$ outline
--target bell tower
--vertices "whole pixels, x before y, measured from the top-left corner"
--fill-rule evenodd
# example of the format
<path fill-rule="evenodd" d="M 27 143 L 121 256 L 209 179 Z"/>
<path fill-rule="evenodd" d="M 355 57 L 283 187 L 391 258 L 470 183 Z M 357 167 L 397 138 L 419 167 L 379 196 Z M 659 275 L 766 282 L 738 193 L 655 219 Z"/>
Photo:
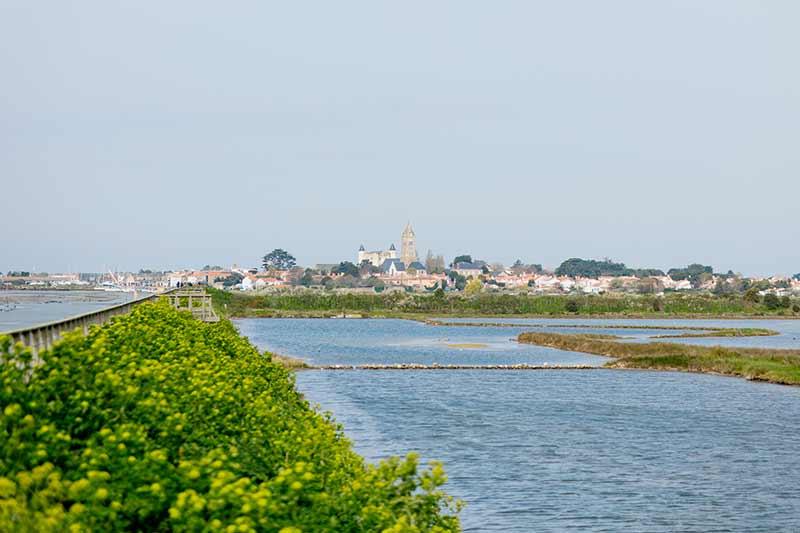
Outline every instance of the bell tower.
<path fill-rule="evenodd" d="M 401 261 L 407 266 L 418 260 L 416 249 L 416 239 L 414 231 L 409 221 L 402 234 L 401 239 Z"/>

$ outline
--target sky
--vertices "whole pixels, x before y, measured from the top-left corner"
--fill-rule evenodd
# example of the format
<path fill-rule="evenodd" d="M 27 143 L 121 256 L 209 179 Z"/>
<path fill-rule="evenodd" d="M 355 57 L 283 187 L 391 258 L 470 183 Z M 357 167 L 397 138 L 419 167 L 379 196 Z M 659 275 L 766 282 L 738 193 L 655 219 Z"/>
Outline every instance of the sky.
<path fill-rule="evenodd" d="M 460 253 L 509 264 L 518 259 L 551 267 L 570 257 L 609 258 L 636 267 L 670 268 L 698 262 L 751 275 L 800 273 L 800 73 L 800 3 L 793 0 L 620 1 L 254 2 L 39 2 L 3 0 L 0 11 L 0 270 L 77 271 L 169 269 L 209 264 L 253 266 L 272 248 L 286 248 L 304 265 L 354 260 L 359 244 L 376 250 L 398 242 L 405 223 L 413 223 L 422 257 L 430 249 L 450 259 Z"/>

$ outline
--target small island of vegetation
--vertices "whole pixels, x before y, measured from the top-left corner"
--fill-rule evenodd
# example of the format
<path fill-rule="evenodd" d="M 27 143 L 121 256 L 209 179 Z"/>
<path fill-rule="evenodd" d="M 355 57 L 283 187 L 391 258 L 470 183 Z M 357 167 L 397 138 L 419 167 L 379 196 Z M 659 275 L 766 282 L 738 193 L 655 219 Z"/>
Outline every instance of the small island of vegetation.
<path fill-rule="evenodd" d="M 690 345 L 666 342 L 631 343 L 612 338 L 602 338 L 596 335 L 576 335 L 530 332 L 518 335 L 518 342 L 615 358 L 604 366 L 612 368 L 628 368 L 712 373 L 789 385 L 800 385 L 800 350 L 772 349 Z"/>

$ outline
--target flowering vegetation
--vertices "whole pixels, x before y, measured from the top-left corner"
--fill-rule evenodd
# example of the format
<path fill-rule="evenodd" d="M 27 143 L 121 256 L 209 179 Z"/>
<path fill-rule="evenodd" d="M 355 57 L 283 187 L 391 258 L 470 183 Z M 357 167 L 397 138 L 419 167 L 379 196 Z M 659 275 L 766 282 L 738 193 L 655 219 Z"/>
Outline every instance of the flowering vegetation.
<path fill-rule="evenodd" d="M 0 336 L 1 379 L 0 400 L 0 531 L 99 531 L 126 530 L 323 532 L 327 531 L 458 532 L 457 503 L 439 489 L 446 479 L 440 464 L 433 463 L 431 469 L 419 469 L 416 455 L 369 465 L 355 453 L 337 425 L 311 408 L 295 389 L 292 374 L 253 347 L 228 321 L 206 325 L 162 303 L 140 305 L 130 314 L 93 329 L 87 337 L 72 333 L 42 356 L 44 362 L 34 366 L 30 352 Z"/>

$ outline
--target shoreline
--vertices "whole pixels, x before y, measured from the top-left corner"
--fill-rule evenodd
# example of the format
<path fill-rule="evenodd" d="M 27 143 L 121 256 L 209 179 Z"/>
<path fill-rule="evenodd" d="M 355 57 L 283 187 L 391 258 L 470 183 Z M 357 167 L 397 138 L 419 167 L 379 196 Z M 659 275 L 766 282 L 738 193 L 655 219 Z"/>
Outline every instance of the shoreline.
<path fill-rule="evenodd" d="M 518 314 L 511 315 L 505 314 L 459 314 L 437 315 L 433 316 L 427 313 L 378 313 L 374 314 L 354 311 L 337 312 L 319 311 L 299 311 L 289 312 L 277 310 L 270 310 L 265 312 L 238 314 L 226 314 L 225 317 L 231 320 L 248 319 L 343 319 L 354 320 L 377 319 L 399 319 L 423 322 L 452 318 L 489 319 L 551 319 L 638 320 L 786 320 L 790 321 L 800 320 L 800 316 L 774 315 L 744 315 L 740 314 L 724 315 L 692 314 L 676 314 L 672 315 L 656 314 Z M 486 324 L 493 326 L 526 327 L 530 324 Z M 471 326 L 475 323 L 458 323 L 459 326 Z M 439 325 L 457 325 L 445 323 Z"/>

